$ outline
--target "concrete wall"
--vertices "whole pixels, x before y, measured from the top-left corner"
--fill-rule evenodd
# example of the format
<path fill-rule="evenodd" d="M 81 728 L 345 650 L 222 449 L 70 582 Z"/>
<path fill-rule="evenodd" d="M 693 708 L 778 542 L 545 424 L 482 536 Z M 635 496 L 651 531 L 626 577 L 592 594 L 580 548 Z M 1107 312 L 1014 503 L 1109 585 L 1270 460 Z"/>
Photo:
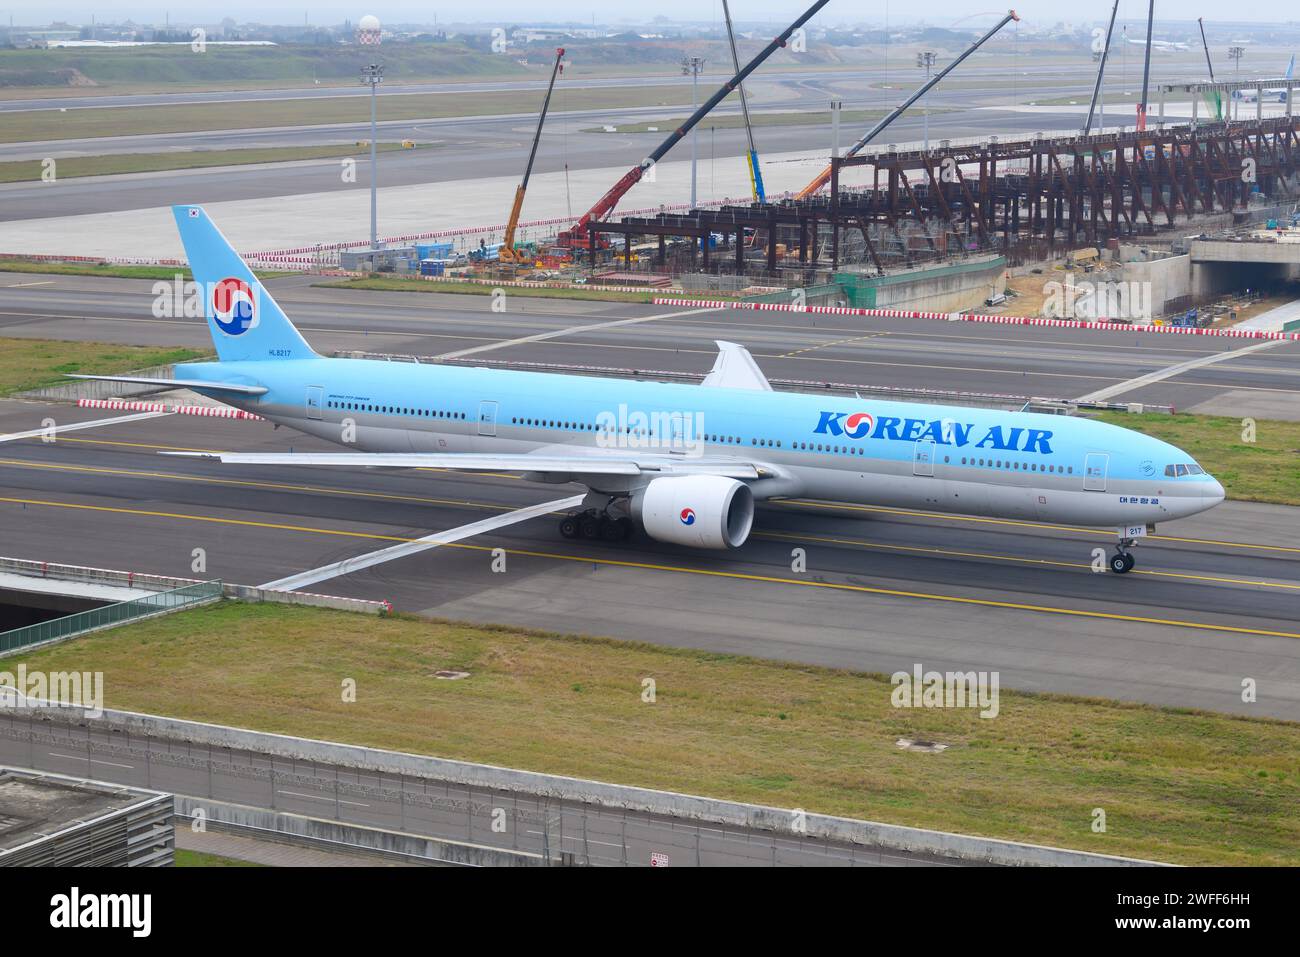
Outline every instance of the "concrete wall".
<path fill-rule="evenodd" d="M 18 394 L 20 398 L 62 401 L 74 401 L 78 399 L 103 399 L 126 398 L 164 391 L 154 387 L 135 384 L 85 380 L 70 380 L 66 383 L 33 390 Z M 169 364 L 132 371 L 124 374 L 133 376 L 153 378 L 175 378 L 174 365 Z"/>
<path fill-rule="evenodd" d="M 1300 266 L 1300 243 L 1284 243 L 1256 241 L 1196 240 L 1190 244 L 1190 255 L 1194 263 L 1217 262 L 1237 264 L 1246 263 L 1264 263 Z"/>
<path fill-rule="evenodd" d="M 828 283 L 754 296 L 745 297 L 744 301 L 753 302 L 786 304 L 794 302 L 796 293 L 802 292 L 804 296 L 804 304 L 812 306 L 833 306 L 845 303 L 845 291 L 838 283 Z"/>
<path fill-rule="evenodd" d="M 319 761 L 367 770 L 406 775 L 466 785 L 629 809 L 690 820 L 786 833 L 791 832 L 791 810 L 491 766 L 259 732 L 131 712 L 105 711 L 95 726 L 209 746 L 241 749 L 294 760 Z M 808 813 L 803 821 L 809 836 L 861 845 L 958 858 L 966 861 L 1008 865 L 1117 866 L 1150 865 L 1154 862 Z M 68 709 L 39 704 L 31 709 L 67 719 Z"/>
<path fill-rule="evenodd" d="M 1154 315 L 1160 315 L 1168 311 L 1166 304 L 1193 294 L 1193 273 L 1190 255 L 1180 255 L 1146 261 L 1126 261 L 1122 268 L 1121 281 L 1151 283 L 1151 306 Z"/>
<path fill-rule="evenodd" d="M 207 827 L 215 831 L 222 831 L 260 838 L 346 851 L 370 851 L 435 864 L 473 866 L 543 866 L 548 864 L 541 855 L 372 828 L 239 805 L 177 795 L 174 800 L 178 827 L 190 827 L 196 813 L 201 810 Z"/>
<path fill-rule="evenodd" d="M 992 256 L 935 266 L 921 267 L 880 276 L 852 272 L 836 273 L 835 278 L 845 289 L 849 304 L 856 307 L 947 312 L 978 310 L 990 296 L 1004 292 L 1006 285 L 1006 261 L 1002 256 Z"/>
<path fill-rule="evenodd" d="M 0 557 L 0 572 L 51 582 L 67 582 L 67 594 L 85 594 L 85 585 L 109 585 L 140 590 L 142 595 L 198 584 L 200 580 L 41 562 L 33 560 Z M 382 602 L 300 592 L 268 590 L 254 586 L 223 583 L 224 597 L 251 602 L 272 602 L 300 605 L 371 614 L 384 614 L 390 607 Z M 125 600 L 125 596 L 119 596 L 118 600 Z"/>

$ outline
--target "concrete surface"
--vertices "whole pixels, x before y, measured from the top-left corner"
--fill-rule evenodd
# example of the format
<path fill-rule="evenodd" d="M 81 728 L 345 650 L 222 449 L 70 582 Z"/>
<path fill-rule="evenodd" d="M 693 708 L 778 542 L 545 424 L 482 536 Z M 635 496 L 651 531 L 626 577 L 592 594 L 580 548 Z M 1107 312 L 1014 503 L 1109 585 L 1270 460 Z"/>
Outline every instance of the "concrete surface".
<path fill-rule="evenodd" d="M 175 836 L 175 845 L 178 850 L 199 852 L 262 866 L 277 867 L 323 867 L 327 868 L 390 867 L 412 866 L 377 855 L 335 852 L 314 847 L 303 847 L 282 842 L 214 831 L 194 832 L 186 821 L 180 821 Z"/>

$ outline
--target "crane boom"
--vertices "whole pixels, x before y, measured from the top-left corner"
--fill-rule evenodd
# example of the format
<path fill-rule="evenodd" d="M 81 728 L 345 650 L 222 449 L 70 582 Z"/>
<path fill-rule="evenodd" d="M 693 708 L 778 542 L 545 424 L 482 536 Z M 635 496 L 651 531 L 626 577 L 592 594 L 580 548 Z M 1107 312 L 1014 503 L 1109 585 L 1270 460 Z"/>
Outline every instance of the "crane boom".
<path fill-rule="evenodd" d="M 746 92 L 743 83 L 738 88 L 744 122 L 747 135 L 748 149 L 747 165 L 750 178 L 753 198 L 760 203 L 766 201 L 764 188 L 747 100 Z M 734 69 L 739 73 L 740 67 L 733 25 L 727 0 L 722 1 Z"/>
<path fill-rule="evenodd" d="M 1005 17 L 950 64 L 915 92 L 909 99 L 886 116 L 851 148 L 845 154 L 845 158 L 855 156 L 881 132 L 1000 30 L 1009 22 L 1020 19 L 1014 9 L 1009 11 Z M 832 168 L 828 166 L 796 196 L 800 199 L 808 199 L 829 182 L 832 175 Z"/>
<path fill-rule="evenodd" d="M 539 117 L 536 131 L 522 181 L 517 188 L 511 213 L 506 228 L 502 244 L 499 250 L 499 257 L 502 261 L 519 263 L 525 260 L 514 248 L 514 241 L 525 195 L 531 174 L 556 80 L 561 70 L 565 49 L 557 47 L 555 63 Z"/>
<path fill-rule="evenodd" d="M 1211 83 L 1215 83 L 1215 78 L 1210 54 L 1205 34 L 1203 23 L 1203 18 L 1198 18 L 1198 24 L 1201 36 Z M 1216 108 L 1216 121 L 1221 120 L 1223 112 L 1221 99 L 1221 95 L 1217 90 L 1213 92 L 1214 100 L 1214 104 Z"/>
<path fill-rule="evenodd" d="M 1142 97 L 1137 109 L 1137 128 L 1138 132 L 1145 131 L 1147 118 L 1152 38 L 1152 34 L 1155 0 L 1149 0 L 1147 28 L 1147 40 L 1145 46 L 1144 71 L 1143 78 Z"/>
<path fill-rule="evenodd" d="M 1095 115 L 1109 53 L 1114 24 L 1120 0 L 1115 0 L 1106 34 L 1105 44 L 1101 53 L 1099 66 L 1086 123 L 1082 131 L 1085 135 L 1090 133 L 1093 119 Z M 1148 49 L 1150 38 L 1148 35 Z"/>
<path fill-rule="evenodd" d="M 639 164 L 624 174 L 604 196 L 568 230 L 560 234 L 556 242 L 561 246 L 576 246 L 581 244 L 589 224 L 609 214 L 625 194 L 642 178 L 646 171 L 654 165 L 715 107 L 738 87 L 745 79 L 777 50 L 785 46 L 790 36 L 825 6 L 830 0 L 818 0 L 814 4 L 721 87 L 684 123 Z"/>

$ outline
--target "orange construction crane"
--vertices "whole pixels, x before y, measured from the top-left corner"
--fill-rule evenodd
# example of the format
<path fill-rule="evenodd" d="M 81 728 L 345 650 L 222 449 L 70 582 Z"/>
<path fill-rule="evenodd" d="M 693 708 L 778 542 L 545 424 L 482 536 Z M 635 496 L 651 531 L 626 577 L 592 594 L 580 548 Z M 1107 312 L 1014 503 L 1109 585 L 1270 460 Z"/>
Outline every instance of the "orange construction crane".
<path fill-rule="evenodd" d="M 499 250 L 499 261 L 523 265 L 528 263 L 527 255 L 516 250 L 514 246 L 515 237 L 524 199 L 556 80 L 562 72 L 562 61 L 565 54 L 565 48 L 557 48 L 554 66 L 539 118 L 537 128 L 522 181 L 517 189 L 511 213 L 506 228 L 502 245 Z"/>

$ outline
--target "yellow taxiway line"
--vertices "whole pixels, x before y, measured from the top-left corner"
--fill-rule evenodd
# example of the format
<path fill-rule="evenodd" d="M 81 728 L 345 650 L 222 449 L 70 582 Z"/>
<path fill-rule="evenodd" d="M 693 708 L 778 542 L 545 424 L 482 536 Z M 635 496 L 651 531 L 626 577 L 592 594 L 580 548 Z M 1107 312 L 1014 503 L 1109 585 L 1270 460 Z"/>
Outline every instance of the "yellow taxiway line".
<path fill-rule="evenodd" d="M 1248 635 L 1300 639 L 1299 633 L 1107 612 L 871 586 L 831 582 L 598 557 L 560 554 L 526 549 L 505 549 L 512 555 L 611 567 L 643 569 L 734 580 L 810 587 L 855 593 L 904 598 L 1072 617 L 1157 625 Z M 362 532 L 168 512 L 31 499 L 0 497 L 0 503 L 5 503 L 170 519 L 302 533 L 398 542 L 415 542 L 414 538 Z M 446 546 L 490 553 L 495 551 L 494 547 L 457 542 Z"/>

